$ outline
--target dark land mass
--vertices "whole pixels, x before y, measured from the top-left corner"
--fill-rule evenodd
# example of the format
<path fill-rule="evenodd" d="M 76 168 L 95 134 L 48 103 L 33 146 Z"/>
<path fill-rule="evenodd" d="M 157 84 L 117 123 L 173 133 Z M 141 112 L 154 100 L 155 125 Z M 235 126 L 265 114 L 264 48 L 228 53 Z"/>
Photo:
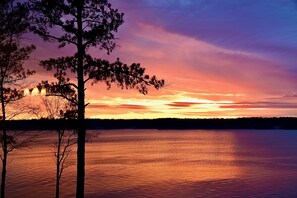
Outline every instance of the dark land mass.
<path fill-rule="evenodd" d="M 290 130 L 297 129 L 297 118 L 287 118 L 284 117 L 280 118 L 247 118 L 225 119 L 175 119 L 171 118 L 157 119 L 142 119 L 123 120 L 103 119 L 86 119 L 86 128 L 90 130 L 93 129 L 288 129 Z M 11 130 L 53 130 L 61 128 L 66 128 L 68 129 L 75 128 L 76 123 L 75 120 L 55 120 L 41 119 L 39 120 L 13 120 L 8 122 L 8 128 Z"/>

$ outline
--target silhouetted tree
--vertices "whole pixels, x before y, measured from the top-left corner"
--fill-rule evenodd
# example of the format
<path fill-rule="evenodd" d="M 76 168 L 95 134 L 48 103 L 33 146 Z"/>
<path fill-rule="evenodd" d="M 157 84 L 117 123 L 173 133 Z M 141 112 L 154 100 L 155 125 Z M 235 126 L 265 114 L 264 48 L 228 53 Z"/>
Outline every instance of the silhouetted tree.
<path fill-rule="evenodd" d="M 31 0 L 32 9 L 35 11 L 32 20 L 32 31 L 42 37 L 45 41 L 54 42 L 58 42 L 60 48 L 68 45 L 72 45 L 76 47 L 76 53 L 72 56 L 62 57 L 55 59 L 51 59 L 41 62 L 41 65 L 48 70 L 54 70 L 58 82 L 54 83 L 43 82 L 44 86 L 51 87 L 49 94 L 61 96 L 77 105 L 78 109 L 77 129 L 78 131 L 77 156 L 77 176 L 76 197 L 84 197 L 85 165 L 85 138 L 86 134 L 85 127 L 85 84 L 90 81 L 94 84 L 100 81 L 105 81 L 109 89 L 112 83 L 116 83 L 120 88 L 135 88 L 145 95 L 148 92 L 147 87 L 151 85 L 158 89 L 164 86 L 164 80 L 159 80 L 154 76 L 145 75 L 145 69 L 138 64 L 133 64 L 129 66 L 123 63 L 118 59 L 112 63 L 106 60 L 93 57 L 86 53 L 90 47 L 97 47 L 102 50 L 106 50 L 109 55 L 116 46 L 114 33 L 117 32 L 118 28 L 123 22 L 123 13 L 113 8 L 107 0 Z M 66 97 L 63 91 L 66 89 L 75 91 L 73 97 Z M 70 81 L 71 73 L 76 74 L 77 82 Z"/>
<path fill-rule="evenodd" d="M 35 72 L 23 69 L 23 62 L 29 58 L 29 54 L 36 48 L 33 46 L 28 46 L 22 47 L 20 37 L 25 31 L 28 26 L 28 10 L 24 4 L 16 3 L 12 0 L 3 0 L 0 4 L 0 91 L 1 113 L 1 130 L 2 132 L 0 137 L 2 148 L 2 152 L 1 156 L 2 166 L 1 193 L 1 197 L 4 198 L 5 194 L 6 170 L 8 153 L 20 145 L 18 144 L 14 135 L 9 135 L 6 125 L 6 121 L 10 118 L 7 114 L 7 106 L 12 103 L 19 100 L 24 96 L 22 87 L 20 87 L 20 83 Z M 9 115 L 14 117 L 15 115 Z"/>
<path fill-rule="evenodd" d="M 76 134 L 74 130 L 67 130 L 65 120 L 75 118 L 76 112 L 75 106 L 60 97 L 50 96 L 42 98 L 42 102 L 45 108 L 47 115 L 47 119 L 57 119 L 58 123 L 56 126 L 57 137 L 54 148 L 54 155 L 56 167 L 56 198 L 60 197 L 59 196 L 60 190 L 60 180 L 62 176 L 63 171 L 68 165 L 67 160 L 72 150 L 72 145 L 76 144 Z"/>

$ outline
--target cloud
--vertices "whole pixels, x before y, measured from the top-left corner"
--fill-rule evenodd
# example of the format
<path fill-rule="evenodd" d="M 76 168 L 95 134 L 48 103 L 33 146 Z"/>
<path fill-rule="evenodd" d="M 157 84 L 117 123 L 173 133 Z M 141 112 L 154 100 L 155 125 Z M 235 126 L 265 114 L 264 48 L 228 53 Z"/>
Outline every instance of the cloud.
<path fill-rule="evenodd" d="M 166 105 L 169 105 L 167 106 L 178 107 L 190 107 L 194 105 L 198 104 L 200 103 L 192 102 L 173 102 Z"/>
<path fill-rule="evenodd" d="M 90 104 L 86 107 L 93 109 L 98 109 L 107 108 L 111 108 L 111 106 L 110 105 L 98 104 Z"/>
<path fill-rule="evenodd" d="M 272 102 L 266 101 L 264 102 L 240 102 L 232 104 L 222 105 L 219 107 L 222 108 L 241 109 L 253 109 L 258 108 L 275 109 L 297 109 L 297 104 L 295 103 L 277 102 Z"/>
<path fill-rule="evenodd" d="M 297 93 L 295 92 L 291 93 L 286 93 L 281 99 L 297 99 Z M 281 98 L 277 98 L 279 99 Z"/>
<path fill-rule="evenodd" d="M 128 109 L 137 110 L 145 110 L 148 108 L 146 106 L 142 105 L 127 104 L 121 104 L 116 107 L 118 108 Z"/>
<path fill-rule="evenodd" d="M 137 31 L 131 34 L 131 40 L 121 40 L 122 47 L 115 52 L 117 56 L 124 57 L 124 61 L 129 61 L 136 57 L 141 60 L 142 64 L 148 67 L 149 71 L 156 72 L 160 74 L 171 81 L 174 87 L 177 86 L 182 87 L 186 92 L 193 88 L 202 90 L 206 92 L 216 92 L 220 94 L 230 93 L 235 94 L 244 90 L 253 90 L 256 92 L 269 93 L 279 91 L 296 90 L 297 76 L 297 72 L 290 72 L 283 64 L 254 53 L 249 53 L 221 48 L 202 41 L 168 32 L 166 30 L 153 26 L 141 25 L 137 27 Z M 217 89 L 221 86 L 220 90 Z"/>
<path fill-rule="evenodd" d="M 296 46 L 296 26 L 294 24 L 296 20 L 296 10 L 294 9 L 290 0 L 284 1 L 276 1 L 262 0 L 255 2 L 246 0 L 248 1 L 222 1 L 213 3 L 213 6 L 208 9 L 208 12 L 201 13 L 201 16 L 204 16 L 203 20 L 198 20 L 198 23 L 196 32 L 198 35 L 197 37 L 204 40 L 229 49 L 237 49 L 247 51 L 265 51 L 266 53 L 271 51 L 271 49 L 259 48 L 259 44 L 267 45 L 272 44 L 279 47 L 290 46 Z M 202 26 L 202 30 L 201 32 L 198 25 Z"/>
<path fill-rule="evenodd" d="M 297 29 L 296 22 L 297 16 L 296 7 L 293 1 L 289 0 L 278 1 L 260 0 L 256 2 L 248 0 L 234 1 L 223 1 L 217 0 L 209 1 L 205 0 L 197 1 L 178 1 L 174 0 L 158 1 L 143 0 L 145 1 L 132 0 L 128 1 L 114 1 L 114 5 L 120 8 L 120 10 L 124 11 L 127 18 L 127 28 L 131 23 L 136 24 L 140 23 L 162 28 L 166 31 L 195 39 L 228 49 L 249 52 L 256 52 L 272 59 L 280 59 L 283 61 L 296 60 L 295 55 L 291 53 L 285 53 L 285 51 L 296 51 L 297 41 Z M 126 30 L 124 35 L 128 34 Z"/>
<path fill-rule="evenodd" d="M 92 104 L 88 105 L 88 108 L 95 109 L 105 109 L 112 108 L 119 109 L 117 108 L 126 109 L 137 109 L 142 110 L 147 109 L 147 106 L 142 105 L 128 104 L 116 104 L 112 105 L 106 104 Z"/>

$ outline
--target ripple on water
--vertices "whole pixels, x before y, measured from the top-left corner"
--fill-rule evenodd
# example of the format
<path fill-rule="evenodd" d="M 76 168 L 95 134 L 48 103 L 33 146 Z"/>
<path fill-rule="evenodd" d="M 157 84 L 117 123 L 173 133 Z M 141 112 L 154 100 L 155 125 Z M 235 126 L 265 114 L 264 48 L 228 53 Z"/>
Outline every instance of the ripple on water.
<path fill-rule="evenodd" d="M 280 131 L 251 132 L 247 131 L 191 131 L 126 130 L 120 131 L 101 131 L 100 135 L 91 143 L 87 143 L 86 152 L 86 197 L 90 198 L 95 197 L 113 198 L 130 197 L 158 198 L 217 197 L 297 197 L 297 133 Z M 55 181 L 55 165 L 50 144 L 42 144 L 32 145 L 30 150 L 22 150 L 15 153 L 8 166 L 7 185 L 7 198 L 40 197 L 47 198 L 54 197 Z M 70 166 L 64 172 L 61 183 L 61 197 L 73 197 L 75 193 L 75 152 L 72 153 Z M 54 140 L 53 134 L 46 134 L 50 137 L 45 139 Z"/>

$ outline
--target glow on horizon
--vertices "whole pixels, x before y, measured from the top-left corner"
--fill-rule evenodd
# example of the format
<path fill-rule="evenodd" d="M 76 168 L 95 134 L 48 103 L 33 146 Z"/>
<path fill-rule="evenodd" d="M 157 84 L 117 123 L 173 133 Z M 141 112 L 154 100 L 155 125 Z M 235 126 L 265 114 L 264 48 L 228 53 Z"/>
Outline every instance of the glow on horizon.
<path fill-rule="evenodd" d="M 41 89 L 41 91 L 37 90 L 39 89 L 35 87 L 36 88 L 32 88 L 30 92 L 29 88 L 24 89 L 24 96 L 44 96 L 46 95 L 46 91 L 45 89 Z"/>

